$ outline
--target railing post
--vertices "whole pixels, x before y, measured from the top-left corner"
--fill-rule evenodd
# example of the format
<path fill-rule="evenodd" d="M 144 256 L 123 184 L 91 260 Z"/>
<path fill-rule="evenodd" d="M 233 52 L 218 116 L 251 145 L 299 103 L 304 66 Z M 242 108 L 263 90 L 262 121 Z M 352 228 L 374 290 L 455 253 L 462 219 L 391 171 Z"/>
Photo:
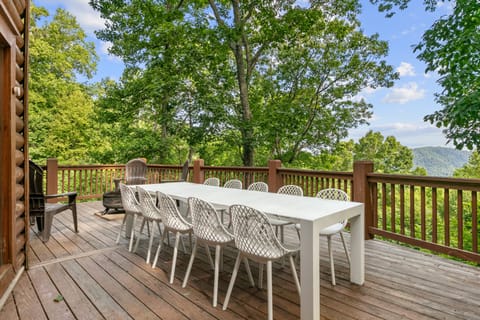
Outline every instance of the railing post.
<path fill-rule="evenodd" d="M 196 183 L 202 184 L 204 181 L 204 172 L 202 168 L 203 168 L 204 164 L 204 160 L 202 159 L 195 159 L 193 163 L 193 182 Z"/>
<path fill-rule="evenodd" d="M 364 207 L 365 211 L 364 215 L 365 227 L 365 239 L 373 239 L 374 235 L 369 233 L 369 227 L 372 226 L 373 228 L 373 212 L 371 194 L 368 183 L 367 174 L 373 172 L 374 169 L 372 161 L 354 161 L 353 172 L 353 201 L 364 203 Z"/>
<path fill-rule="evenodd" d="M 58 192 L 58 160 L 55 158 L 51 158 L 47 159 L 47 167 L 46 194 L 57 194 Z M 58 202 L 58 198 L 54 198 L 52 199 L 48 199 L 48 202 Z"/>
<path fill-rule="evenodd" d="M 269 160 L 268 163 L 268 180 L 269 192 L 276 192 L 280 188 L 282 184 L 282 180 L 280 175 L 278 171 L 279 168 L 281 168 L 281 161 L 279 160 Z"/>

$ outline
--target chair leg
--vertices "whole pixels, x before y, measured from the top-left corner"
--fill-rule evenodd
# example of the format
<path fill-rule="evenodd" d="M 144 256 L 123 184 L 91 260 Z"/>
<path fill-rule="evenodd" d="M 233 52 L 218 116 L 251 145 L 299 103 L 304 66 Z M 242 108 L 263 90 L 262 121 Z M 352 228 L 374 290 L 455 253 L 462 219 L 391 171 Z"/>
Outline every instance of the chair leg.
<path fill-rule="evenodd" d="M 335 276 L 334 266 L 333 255 L 331 240 L 331 236 L 327 236 L 327 240 L 328 246 L 329 255 L 331 271 L 331 277 L 332 285 L 336 285 Z"/>
<path fill-rule="evenodd" d="M 140 239 L 140 235 L 142 234 L 144 226 L 145 226 L 146 219 L 144 216 L 143 218 L 140 229 L 139 235 L 136 240 L 135 243 L 135 245 L 133 250 L 134 254 L 137 250 L 139 245 Z"/>
<path fill-rule="evenodd" d="M 43 230 L 40 234 L 41 239 L 43 242 L 47 242 L 49 240 L 51 233 L 51 226 L 52 228 L 54 214 L 51 212 L 45 212 L 44 221 L 44 226 Z"/>
<path fill-rule="evenodd" d="M 221 246 L 220 253 L 220 257 L 219 268 L 221 269 L 219 269 L 222 273 L 224 270 L 223 254 L 223 249 Z"/>
<path fill-rule="evenodd" d="M 117 245 L 120 241 L 122 231 L 124 226 L 125 226 L 126 222 L 127 214 L 125 214 L 123 219 L 122 222 L 119 233 L 118 234 L 116 241 L 116 243 Z"/>
<path fill-rule="evenodd" d="M 133 218 L 132 227 L 130 236 L 129 247 L 128 251 L 131 252 L 132 252 L 133 244 L 135 235 L 135 231 L 137 215 L 135 214 L 134 213 Z"/>
<path fill-rule="evenodd" d="M 153 241 L 155 234 L 154 228 L 153 227 L 149 237 L 149 242 L 147 254 L 146 261 L 147 264 L 151 263 L 150 262 L 151 250 L 153 242 Z"/>
<path fill-rule="evenodd" d="M 273 303 L 272 284 L 272 261 L 267 261 L 267 285 L 268 305 L 268 320 L 273 320 Z"/>
<path fill-rule="evenodd" d="M 247 274 L 248 277 L 250 282 L 251 287 L 255 287 L 255 283 L 251 271 L 248 260 L 248 258 L 244 257 L 244 259 L 243 259 Z"/>
<path fill-rule="evenodd" d="M 73 219 L 74 225 L 74 229 L 75 233 L 78 233 L 78 228 L 77 213 L 76 204 L 73 204 L 72 208 L 71 208 Z"/>
<path fill-rule="evenodd" d="M 157 227 L 159 231 L 159 237 L 161 238 L 163 235 L 161 228 L 160 222 L 158 221 L 156 221 Z M 154 226 L 152 226 L 152 231 L 154 228 Z"/>
<path fill-rule="evenodd" d="M 192 251 L 193 246 L 192 237 L 192 232 L 189 232 L 189 240 L 190 250 Z"/>
<path fill-rule="evenodd" d="M 214 269 L 214 265 L 211 255 L 210 250 L 208 246 L 208 245 L 205 244 L 206 254 L 208 258 L 211 268 Z"/>
<path fill-rule="evenodd" d="M 260 263 L 259 266 L 258 288 L 261 289 L 263 289 L 263 263 Z"/>
<path fill-rule="evenodd" d="M 186 253 L 186 249 L 183 238 L 181 234 L 177 233 L 179 235 L 181 244 L 182 246 L 183 252 Z"/>
<path fill-rule="evenodd" d="M 237 275 L 241 260 L 241 253 L 239 252 L 237 256 L 232 274 L 230 282 L 228 288 L 227 292 L 222 309 L 225 310 L 227 309 L 230 297 Z"/>
<path fill-rule="evenodd" d="M 172 284 L 174 280 L 175 269 L 176 265 L 177 256 L 178 252 L 178 248 L 180 239 L 180 233 L 178 232 L 176 232 L 175 237 L 175 243 L 173 255 L 171 270 L 170 279 L 170 284 Z"/>
<path fill-rule="evenodd" d="M 220 265 L 221 247 L 220 245 L 216 245 L 215 248 L 215 258 L 214 277 L 214 283 L 213 302 L 213 307 L 217 307 L 218 293 L 218 282 Z"/>
<path fill-rule="evenodd" d="M 301 290 L 300 283 L 298 277 L 298 275 L 296 269 L 294 260 L 292 255 L 289 256 L 289 257 L 292 274 L 294 279 L 298 294 L 301 295 Z"/>
<path fill-rule="evenodd" d="M 340 234 L 343 245 L 346 255 L 349 266 L 351 265 L 351 261 L 349 252 L 346 245 L 344 237 L 343 232 L 340 231 Z"/>
<path fill-rule="evenodd" d="M 187 269 L 182 286 L 184 288 L 186 287 L 191 270 L 197 249 L 198 241 L 199 240 L 195 241 L 189 263 Z"/>
<path fill-rule="evenodd" d="M 158 246 L 153 263 L 152 264 L 152 268 L 155 268 L 159 257 L 160 251 L 161 251 L 164 240 L 164 238 L 167 233 L 165 230 L 164 232 Z"/>

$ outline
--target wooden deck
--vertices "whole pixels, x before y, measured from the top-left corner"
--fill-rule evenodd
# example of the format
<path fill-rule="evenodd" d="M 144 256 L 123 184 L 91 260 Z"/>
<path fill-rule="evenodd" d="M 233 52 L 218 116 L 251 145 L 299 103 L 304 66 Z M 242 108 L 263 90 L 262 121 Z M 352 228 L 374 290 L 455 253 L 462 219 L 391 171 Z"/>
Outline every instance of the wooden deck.
<path fill-rule="evenodd" d="M 227 312 L 221 309 L 235 257 L 235 249 L 225 251 L 225 269 L 220 278 L 218 308 L 212 308 L 213 273 L 201 249 L 194 265 L 188 286 L 184 290 L 181 286 L 189 256 L 180 251 L 175 281 L 171 286 L 168 282 L 172 251 L 171 247 L 165 246 L 157 268 L 153 269 L 144 262 L 146 240 L 136 254 L 128 252 L 126 239 L 116 246 L 115 240 L 122 217 L 107 220 L 94 214 L 104 209 L 99 201 L 79 204 L 79 234 L 73 233 L 70 212 L 60 214 L 55 218 L 51 239 L 44 245 L 31 230 L 30 268 L 22 276 L 0 312 L 0 319 L 246 319 L 266 319 L 266 291 L 249 287 L 245 273 L 241 269 Z M 376 240 L 366 242 L 366 278 L 364 286 L 350 285 L 348 265 L 340 243 L 334 244 L 337 284 L 334 288 L 330 282 L 330 273 L 326 249 L 326 241 L 322 241 L 321 269 L 321 319 L 480 319 L 480 268 L 467 265 Z M 299 299 L 287 264 L 274 264 L 274 319 L 299 319 Z M 289 234 L 288 241 L 296 241 L 294 231 Z M 252 263 L 254 275 L 258 274 L 256 266 Z"/>

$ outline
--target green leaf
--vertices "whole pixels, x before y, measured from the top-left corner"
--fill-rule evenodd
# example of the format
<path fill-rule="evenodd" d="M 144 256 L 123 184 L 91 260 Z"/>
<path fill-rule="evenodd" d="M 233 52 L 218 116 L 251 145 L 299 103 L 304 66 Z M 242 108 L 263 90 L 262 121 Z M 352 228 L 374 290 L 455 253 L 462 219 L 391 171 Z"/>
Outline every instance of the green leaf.
<path fill-rule="evenodd" d="M 60 294 L 58 294 L 57 297 L 55 297 L 53 301 L 56 302 L 60 302 L 64 300 L 64 297 Z"/>

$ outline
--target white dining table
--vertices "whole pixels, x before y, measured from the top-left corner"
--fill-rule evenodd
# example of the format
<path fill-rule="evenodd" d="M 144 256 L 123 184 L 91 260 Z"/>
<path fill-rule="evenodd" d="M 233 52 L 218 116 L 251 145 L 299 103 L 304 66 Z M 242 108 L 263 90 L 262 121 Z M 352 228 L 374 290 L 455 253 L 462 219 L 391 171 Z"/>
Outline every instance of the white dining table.
<path fill-rule="evenodd" d="M 320 249 L 319 230 L 349 218 L 351 235 L 350 248 L 351 255 L 350 282 L 360 285 L 364 284 L 364 207 L 363 203 L 327 200 L 311 197 L 301 197 L 274 193 L 225 188 L 185 182 L 175 182 L 170 183 L 152 184 L 141 185 L 141 187 L 152 193 L 159 191 L 169 195 L 175 200 L 185 201 L 190 197 L 196 197 L 209 202 L 217 208 L 225 209 L 234 204 L 239 204 L 249 206 L 268 214 L 276 215 L 289 220 L 299 222 L 301 226 L 300 255 L 300 280 L 301 284 L 300 307 L 301 320 L 318 320 L 320 316 Z"/>

